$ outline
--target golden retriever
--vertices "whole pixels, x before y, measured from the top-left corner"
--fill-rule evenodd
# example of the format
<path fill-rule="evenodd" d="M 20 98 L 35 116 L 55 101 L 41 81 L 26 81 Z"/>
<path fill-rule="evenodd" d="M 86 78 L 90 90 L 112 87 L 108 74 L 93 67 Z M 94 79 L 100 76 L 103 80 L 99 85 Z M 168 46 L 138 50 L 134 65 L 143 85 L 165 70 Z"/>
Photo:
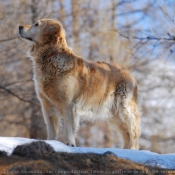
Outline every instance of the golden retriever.
<path fill-rule="evenodd" d="M 102 62 L 92 62 L 84 59 L 76 55 L 67 44 L 64 30 L 60 22 L 50 19 L 40 19 L 37 23 L 30 25 L 19 26 L 19 33 L 21 38 L 32 45 L 30 52 L 30 56 L 33 62 L 34 79 L 36 91 L 42 107 L 42 111 L 47 128 L 48 135 L 48 139 L 56 139 L 58 132 L 58 117 L 63 117 L 64 121 L 64 130 L 66 145 L 75 146 L 75 137 L 79 127 L 79 123 L 80 119 L 85 120 L 102 120 L 107 121 L 117 130 L 121 133 L 124 141 L 124 148 L 138 149 L 138 143 L 140 131 L 140 116 L 138 106 L 138 93 L 136 81 L 130 73 L 126 69 L 119 65 L 110 64 Z"/>

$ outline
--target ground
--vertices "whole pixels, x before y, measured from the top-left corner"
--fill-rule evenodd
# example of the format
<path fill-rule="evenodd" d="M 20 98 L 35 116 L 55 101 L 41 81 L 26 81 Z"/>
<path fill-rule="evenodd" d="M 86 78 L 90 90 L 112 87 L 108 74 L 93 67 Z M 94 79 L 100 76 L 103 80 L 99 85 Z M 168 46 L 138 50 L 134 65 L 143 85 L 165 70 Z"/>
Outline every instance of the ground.
<path fill-rule="evenodd" d="M 114 148 L 81 148 L 77 147 L 75 148 L 67 146 L 60 142 L 56 141 L 40 141 L 32 139 L 4 137 L 0 137 L 0 174 L 83 174 L 87 175 L 94 174 L 148 174 L 175 174 L 174 168 L 173 167 L 175 163 L 175 154 L 161 155 L 147 151 L 126 150 Z"/>

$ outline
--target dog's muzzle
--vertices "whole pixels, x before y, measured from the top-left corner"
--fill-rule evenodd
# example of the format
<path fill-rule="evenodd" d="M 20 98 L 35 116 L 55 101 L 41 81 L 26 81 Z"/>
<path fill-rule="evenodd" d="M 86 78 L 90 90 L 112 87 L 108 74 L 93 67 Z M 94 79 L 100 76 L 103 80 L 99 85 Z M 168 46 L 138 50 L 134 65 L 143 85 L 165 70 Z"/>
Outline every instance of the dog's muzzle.
<path fill-rule="evenodd" d="M 30 41 L 33 41 L 32 38 L 26 37 L 24 36 L 23 31 L 24 27 L 23 26 L 19 26 L 19 36 L 20 34 L 21 38 L 26 39 Z"/>

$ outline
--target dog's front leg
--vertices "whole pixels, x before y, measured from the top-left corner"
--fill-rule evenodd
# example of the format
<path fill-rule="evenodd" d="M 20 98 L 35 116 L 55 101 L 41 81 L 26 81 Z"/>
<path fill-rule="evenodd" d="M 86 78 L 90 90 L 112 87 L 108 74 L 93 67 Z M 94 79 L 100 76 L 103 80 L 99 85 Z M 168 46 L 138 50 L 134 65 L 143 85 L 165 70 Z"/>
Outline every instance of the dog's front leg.
<path fill-rule="evenodd" d="M 56 116 L 56 114 L 52 105 L 41 93 L 39 96 L 39 98 L 41 103 L 42 111 L 45 123 L 47 127 L 47 136 L 48 134 L 47 140 L 55 140 L 57 139 L 58 131 L 58 116 Z"/>
<path fill-rule="evenodd" d="M 67 144 L 67 145 L 72 146 L 76 146 L 75 141 L 75 136 L 76 132 L 78 129 L 79 123 L 79 119 L 78 122 L 76 117 L 75 119 L 75 116 L 73 114 L 73 110 L 72 105 L 68 107 L 67 107 L 64 118 L 64 128 L 65 140 Z"/>

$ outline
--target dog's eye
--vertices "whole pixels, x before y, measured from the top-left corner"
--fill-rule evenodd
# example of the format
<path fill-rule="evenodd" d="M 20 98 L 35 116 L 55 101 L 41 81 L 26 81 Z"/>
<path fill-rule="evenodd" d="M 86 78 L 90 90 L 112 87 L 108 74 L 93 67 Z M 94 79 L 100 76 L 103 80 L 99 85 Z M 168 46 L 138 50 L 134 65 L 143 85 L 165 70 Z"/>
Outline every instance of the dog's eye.
<path fill-rule="evenodd" d="M 39 22 L 35 23 L 36 28 L 38 25 L 39 27 Z"/>

